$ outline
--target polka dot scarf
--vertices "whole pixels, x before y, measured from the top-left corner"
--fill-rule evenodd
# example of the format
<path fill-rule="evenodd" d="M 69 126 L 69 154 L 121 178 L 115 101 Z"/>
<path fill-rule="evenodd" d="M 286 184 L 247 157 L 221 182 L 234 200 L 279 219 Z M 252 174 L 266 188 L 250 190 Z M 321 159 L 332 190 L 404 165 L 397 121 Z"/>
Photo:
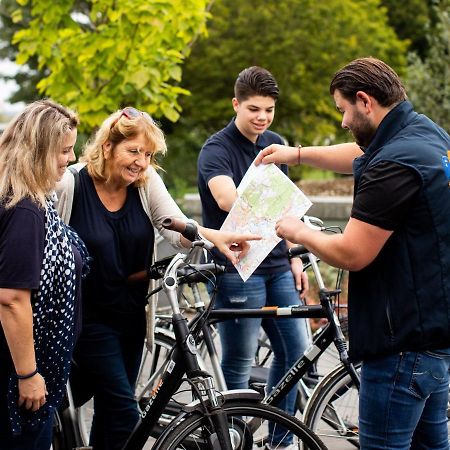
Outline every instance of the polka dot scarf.
<path fill-rule="evenodd" d="M 70 362 L 74 341 L 73 335 L 74 323 L 74 306 L 76 282 L 75 277 L 75 263 L 70 239 L 62 222 L 53 206 L 50 199 L 47 203 L 45 230 L 45 242 L 44 255 L 39 288 L 32 293 L 34 343 L 38 370 L 45 380 L 48 393 L 45 405 L 35 412 L 27 411 L 17 406 L 18 394 L 18 383 L 14 374 L 10 380 L 8 397 L 12 430 L 14 434 L 20 434 L 29 430 L 35 429 L 48 419 L 63 397 L 70 367 Z"/>

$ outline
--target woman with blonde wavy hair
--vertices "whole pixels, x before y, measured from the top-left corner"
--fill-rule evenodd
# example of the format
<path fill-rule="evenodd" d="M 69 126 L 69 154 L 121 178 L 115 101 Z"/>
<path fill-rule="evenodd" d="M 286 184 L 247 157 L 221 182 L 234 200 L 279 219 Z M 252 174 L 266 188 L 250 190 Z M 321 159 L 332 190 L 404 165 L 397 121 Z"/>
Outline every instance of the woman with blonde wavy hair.
<path fill-rule="evenodd" d="M 53 206 L 52 193 L 56 184 L 62 177 L 69 162 L 75 160 L 74 147 L 77 135 L 78 118 L 73 112 L 50 100 L 40 100 L 31 104 L 8 125 L 0 138 L 0 449 L 48 450 L 51 444 L 53 412 L 61 400 L 68 376 L 73 345 L 77 278 L 82 263 L 79 251 L 73 244 L 65 225 L 58 216 Z"/>
<path fill-rule="evenodd" d="M 140 417 L 133 394 L 142 353 L 146 328 L 145 309 L 148 286 L 147 282 L 127 283 L 128 275 L 147 269 L 155 257 L 155 241 L 154 228 L 175 247 L 187 246 L 188 242 L 177 233 L 163 229 L 161 222 L 169 216 L 187 220 L 169 194 L 156 170 L 156 155 L 167 151 L 163 133 L 149 115 L 129 106 L 114 113 L 105 120 L 91 141 L 87 144 L 80 163 L 73 166 L 67 171 L 57 189 L 58 199 L 57 208 L 64 220 L 76 230 L 84 241 L 93 259 L 91 271 L 83 283 L 83 330 L 75 350 L 74 358 L 94 394 L 94 416 L 89 443 L 97 450 L 121 448 Z M 242 243 L 241 249 L 248 249 L 247 240 L 257 238 L 253 235 L 238 235 L 234 233 L 224 233 L 199 227 L 202 233 L 233 261 L 237 259 L 229 247 L 236 242 Z"/>

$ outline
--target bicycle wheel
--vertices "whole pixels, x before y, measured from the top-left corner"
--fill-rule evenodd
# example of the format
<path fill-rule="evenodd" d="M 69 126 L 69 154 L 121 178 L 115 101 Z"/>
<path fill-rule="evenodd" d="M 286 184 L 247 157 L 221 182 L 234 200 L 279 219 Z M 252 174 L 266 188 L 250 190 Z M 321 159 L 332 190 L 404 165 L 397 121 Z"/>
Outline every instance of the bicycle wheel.
<path fill-rule="evenodd" d="M 299 448 L 314 450 L 325 450 L 326 448 L 317 436 L 302 423 L 293 417 L 276 408 L 258 403 L 247 403 L 243 401 L 229 401 L 222 406 L 228 416 L 229 430 L 230 436 L 234 450 L 271 449 L 281 448 L 270 436 L 268 430 L 269 421 L 273 426 L 275 430 L 282 428 L 285 434 L 292 433 L 293 440 L 292 449 Z M 204 415 L 203 411 L 195 411 L 173 425 L 156 445 L 155 450 L 172 450 L 176 449 L 205 450 L 220 448 L 215 438 L 215 433 L 208 417 Z"/>
<path fill-rule="evenodd" d="M 330 448 L 349 449 L 359 447 L 358 422 L 359 414 L 358 410 L 359 406 L 359 400 L 358 391 L 351 378 L 343 365 L 336 368 L 317 385 L 307 405 L 303 416 L 305 424 L 309 427 L 322 439 L 326 446 Z M 360 364 L 354 366 L 360 373 Z"/>

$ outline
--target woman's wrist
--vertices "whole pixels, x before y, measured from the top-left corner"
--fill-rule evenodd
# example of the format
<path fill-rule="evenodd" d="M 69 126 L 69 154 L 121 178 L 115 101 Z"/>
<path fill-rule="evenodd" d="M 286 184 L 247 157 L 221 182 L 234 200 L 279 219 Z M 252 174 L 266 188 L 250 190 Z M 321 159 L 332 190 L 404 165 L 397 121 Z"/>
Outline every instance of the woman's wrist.
<path fill-rule="evenodd" d="M 22 380 L 29 379 L 33 377 L 38 373 L 38 369 L 36 368 L 35 370 L 29 373 L 25 374 L 20 374 L 16 372 L 16 377 L 18 380 Z"/>

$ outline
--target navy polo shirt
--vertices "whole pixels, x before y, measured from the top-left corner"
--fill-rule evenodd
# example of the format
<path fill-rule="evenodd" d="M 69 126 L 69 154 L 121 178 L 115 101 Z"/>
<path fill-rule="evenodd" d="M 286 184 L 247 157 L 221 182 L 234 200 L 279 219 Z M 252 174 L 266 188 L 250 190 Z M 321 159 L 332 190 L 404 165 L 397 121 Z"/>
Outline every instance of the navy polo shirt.
<path fill-rule="evenodd" d="M 212 178 L 222 175 L 231 177 L 237 187 L 259 151 L 271 144 L 284 144 L 283 139 L 277 134 L 268 130 L 258 137 L 256 144 L 247 139 L 237 128 L 233 119 L 225 128 L 211 136 L 202 147 L 198 160 L 198 187 L 202 204 L 202 217 L 204 226 L 215 229 L 219 229 L 227 216 L 228 212 L 221 210 L 217 204 L 208 187 L 208 183 Z M 255 271 L 255 274 L 265 274 L 290 270 L 290 265 L 287 258 L 285 241 L 281 241 Z M 222 254 L 216 250 L 213 250 L 215 260 L 220 264 L 228 264 L 228 271 L 233 272 L 235 270 Z M 287 175 L 288 169 L 286 165 L 281 165 L 280 169 Z"/>

